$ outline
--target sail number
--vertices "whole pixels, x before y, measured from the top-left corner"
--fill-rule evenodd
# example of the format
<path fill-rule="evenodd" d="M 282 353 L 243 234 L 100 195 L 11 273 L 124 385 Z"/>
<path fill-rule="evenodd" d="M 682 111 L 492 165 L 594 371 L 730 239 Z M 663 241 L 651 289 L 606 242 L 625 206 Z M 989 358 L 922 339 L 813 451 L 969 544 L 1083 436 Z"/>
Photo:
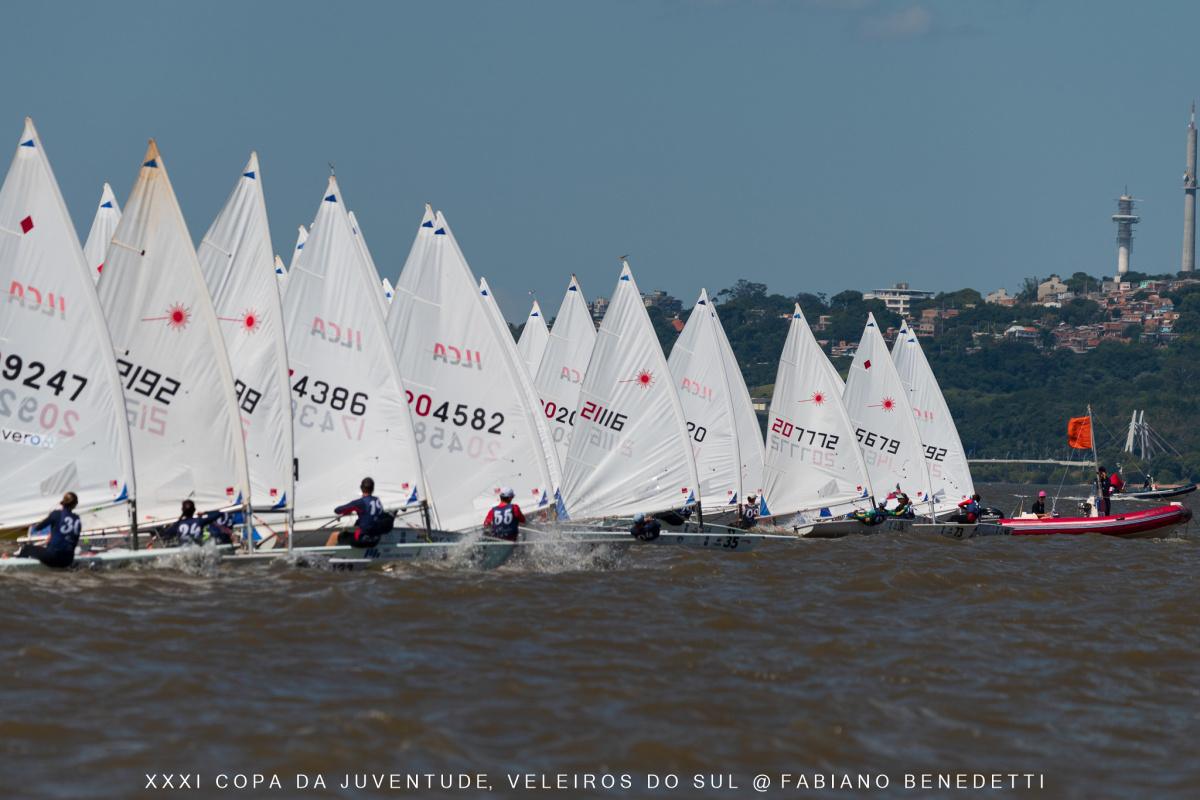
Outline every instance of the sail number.
<path fill-rule="evenodd" d="M 552 401 L 541 400 L 541 404 L 546 418 L 554 422 L 573 426 L 575 423 L 576 412 L 565 406 L 560 406 Z"/>
<path fill-rule="evenodd" d="M 707 431 L 705 427 L 696 424 L 689 421 L 686 424 L 689 436 L 696 442 L 699 443 L 703 442 L 706 436 Z"/>
<path fill-rule="evenodd" d="M 865 447 L 876 449 L 889 454 L 894 455 L 898 454 L 900 442 L 899 440 L 891 438 L 872 432 L 867 431 L 861 428 L 856 428 L 856 435 L 859 442 Z"/>
<path fill-rule="evenodd" d="M 262 396 L 262 393 L 250 388 L 241 380 L 235 380 L 235 393 L 240 409 L 248 414 L 253 414 L 256 407 Z"/>
<path fill-rule="evenodd" d="M 123 358 L 118 358 L 116 363 L 124 388 L 152 399 L 164 405 L 170 405 L 171 399 L 175 396 L 181 385 L 179 380 L 166 376 L 154 370 L 133 363 Z"/>
<path fill-rule="evenodd" d="M 489 412 L 485 409 L 478 407 L 473 408 L 463 403 L 456 404 L 452 411 L 448 400 L 435 407 L 433 399 L 427 394 L 414 395 L 409 390 L 406 394 L 413 413 L 420 417 L 433 417 L 444 423 L 448 422 L 460 428 L 465 427 L 493 434 L 502 434 L 501 428 L 504 422 L 504 415 L 499 412 Z"/>
<path fill-rule="evenodd" d="M 0 374 L 6 379 L 36 390 L 51 389 L 55 397 L 70 389 L 72 395 L 67 399 L 74 402 L 87 384 L 87 377 L 59 370 L 42 383 L 42 378 L 47 374 L 48 368 L 41 362 L 34 360 L 26 361 L 18 354 L 10 353 L 4 359 L 0 370 Z M 71 387 L 67 386 L 68 377 L 78 385 Z"/>
<path fill-rule="evenodd" d="M 772 424 L 771 431 L 778 434 L 783 438 L 789 440 L 794 439 L 799 444 L 805 444 L 829 450 L 835 450 L 840 439 L 838 434 L 829 434 L 811 429 L 799 427 L 777 416 Z M 808 439 L 807 444 L 804 439 Z"/>
<path fill-rule="evenodd" d="M 353 392 L 342 386 L 332 386 L 323 380 L 313 380 L 310 390 L 308 376 L 301 376 L 292 386 L 293 393 L 314 405 L 327 405 L 331 409 L 337 411 L 349 410 L 352 415 L 361 416 L 366 413 L 368 396 L 366 392 Z"/>
<path fill-rule="evenodd" d="M 943 462 L 948 452 L 946 448 L 939 448 L 932 446 L 925 446 L 925 458 L 932 461 Z"/>

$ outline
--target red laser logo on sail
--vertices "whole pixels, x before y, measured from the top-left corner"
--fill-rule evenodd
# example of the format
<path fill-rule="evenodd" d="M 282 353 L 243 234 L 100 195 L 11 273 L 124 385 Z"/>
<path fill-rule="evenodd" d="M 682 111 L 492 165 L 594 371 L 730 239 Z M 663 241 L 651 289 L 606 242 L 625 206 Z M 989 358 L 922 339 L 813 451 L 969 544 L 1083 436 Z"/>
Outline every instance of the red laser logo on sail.
<path fill-rule="evenodd" d="M 815 391 L 809 399 L 796 401 L 802 403 L 807 402 L 811 402 L 818 406 L 823 404 L 827 399 L 824 393 L 820 391 Z"/>
<path fill-rule="evenodd" d="M 163 316 L 142 318 L 142 321 L 166 321 L 171 329 L 179 330 L 185 328 L 189 323 L 191 319 L 191 314 L 190 309 L 180 303 L 176 303 L 168 308 L 167 314 Z"/>
<path fill-rule="evenodd" d="M 640 370 L 633 379 L 618 381 L 621 383 L 636 383 L 642 388 L 648 388 L 653 385 L 655 379 L 653 373 L 648 370 Z"/>
<path fill-rule="evenodd" d="M 249 334 L 256 333 L 261 324 L 261 319 L 256 310 L 249 309 L 242 312 L 241 316 L 231 318 L 223 317 L 219 317 L 220 321 L 234 322 L 239 324 L 243 332 Z"/>
<path fill-rule="evenodd" d="M 868 405 L 871 408 L 880 408 L 887 412 L 892 412 L 895 408 L 895 402 L 893 398 L 887 397 L 882 399 L 880 403 Z"/>

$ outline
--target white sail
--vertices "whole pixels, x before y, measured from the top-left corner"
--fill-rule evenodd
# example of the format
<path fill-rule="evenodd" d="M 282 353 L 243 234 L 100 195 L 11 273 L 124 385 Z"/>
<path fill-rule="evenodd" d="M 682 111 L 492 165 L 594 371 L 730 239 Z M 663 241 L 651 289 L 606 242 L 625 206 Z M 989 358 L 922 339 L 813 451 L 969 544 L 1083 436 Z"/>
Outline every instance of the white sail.
<path fill-rule="evenodd" d="M 299 257 L 304 248 L 309 235 L 308 229 L 301 224 L 298 228 L 298 236 L 288 264 L 288 271 L 295 267 Z"/>
<path fill-rule="evenodd" d="M 277 280 L 278 288 L 281 298 L 286 290 L 287 274 L 287 270 L 280 256 L 276 254 L 273 261 L 274 273 Z"/>
<path fill-rule="evenodd" d="M 428 208 L 397 284 L 388 317 L 389 332 L 409 391 L 413 422 L 425 469 L 437 492 L 436 509 L 441 527 L 455 531 L 479 526 L 504 485 L 514 488 L 518 504 L 528 508 L 549 504 L 554 485 L 535 423 L 535 414 L 520 386 L 519 364 L 513 364 L 478 293 L 478 285 L 444 218 Z"/>
<path fill-rule="evenodd" d="M 937 513 L 956 509 L 958 502 L 974 494 L 974 487 L 966 455 L 948 406 L 915 334 L 907 325 L 902 323 L 901 329 L 893 346 L 892 357 L 906 391 L 919 430 Z"/>
<path fill-rule="evenodd" d="M 256 508 L 283 511 L 290 507 L 294 494 L 292 490 L 293 464 L 291 397 L 281 301 L 274 270 L 269 227 L 257 155 L 252 153 L 225 205 L 200 243 L 198 256 L 220 325 L 233 374 L 244 436 L 251 486 Z"/>
<path fill-rule="evenodd" d="M 382 278 L 382 288 L 385 300 L 390 305 L 394 297 L 394 288 L 391 282 L 386 278 Z"/>
<path fill-rule="evenodd" d="M 121 212 L 118 203 L 110 185 L 106 181 L 103 185 L 102 194 L 83 251 L 94 281 L 98 280 L 103 268 L 104 259 L 113 234 L 120 220 Z"/>
<path fill-rule="evenodd" d="M 376 266 L 356 217 L 353 211 L 348 211 L 348 216 L 355 239 L 363 259 L 368 266 L 371 273 L 376 276 L 377 285 L 386 290 L 386 287 L 381 280 Z M 381 306 L 384 316 L 387 316 L 390 299 L 382 292 L 377 295 L 382 301 Z"/>
<path fill-rule="evenodd" d="M 683 409 L 695 459 L 701 493 L 710 507 L 740 503 L 745 497 L 742 472 L 741 443 L 738 436 L 731 388 L 716 311 L 710 302 L 706 290 L 702 291 L 671 351 L 668 364 Z"/>
<path fill-rule="evenodd" d="M 865 328 L 850 370 L 843 399 L 862 451 L 876 499 L 880 500 L 898 486 L 919 506 L 929 501 L 930 485 L 921 438 L 905 389 L 872 313 Z"/>
<path fill-rule="evenodd" d="M 64 491 L 74 491 L 79 497 L 78 511 L 89 528 L 97 524 L 88 512 L 103 507 L 105 519 L 128 522 L 128 513 L 115 507 L 134 497 L 133 465 L 121 383 L 112 358 L 112 347 L 89 267 L 32 120 L 27 119 L 15 155 L 0 192 L 0 285 L 8 291 L 0 318 L 0 457 L 0 529 L 35 523 L 56 507 Z"/>
<path fill-rule="evenodd" d="M 531 376 L 536 375 L 542 356 L 547 344 L 549 333 L 538 302 L 534 300 L 518 342 L 518 350 Z"/>
<path fill-rule="evenodd" d="M 244 445 L 232 374 L 214 309 L 183 217 L 155 142 L 151 140 L 137 179 L 109 249 L 98 287 L 123 383 L 139 487 L 138 512 L 140 520 L 176 519 L 182 499 L 192 499 L 201 510 L 251 501 Z"/>
<path fill-rule="evenodd" d="M 376 495 L 389 510 L 430 499 L 408 409 L 405 392 L 387 334 L 379 299 L 379 282 L 362 257 L 336 180 L 331 176 L 306 245 L 290 273 L 284 308 L 293 407 L 296 468 L 296 516 L 299 520 L 329 517 L 334 507 L 356 497 L 362 477 L 373 477 Z"/>
<path fill-rule="evenodd" d="M 564 465 L 572 437 L 579 393 L 596 338 L 596 329 L 576 277 L 572 276 L 550 333 L 533 381 L 555 448 L 559 464 Z"/>
<path fill-rule="evenodd" d="M 624 262 L 614 295 L 602 322 L 580 391 L 572 440 L 564 466 L 563 497 L 570 515 L 578 519 L 666 510 L 701 501 L 697 471 L 683 410 L 663 353 L 628 264 Z"/>
<path fill-rule="evenodd" d="M 551 488 L 556 491 L 560 490 L 562 476 L 558 456 L 531 377 L 512 338 L 510 329 L 485 278 L 481 277 L 479 284 L 479 293 L 492 321 L 496 335 L 513 367 L 521 390 L 525 397 L 526 407 L 531 410 L 531 415 L 537 428 L 538 435 L 551 479 Z"/>
<path fill-rule="evenodd" d="M 761 498 L 764 485 L 764 468 L 765 456 L 762 430 L 736 356 L 717 315 L 716 327 L 721 343 L 721 350 L 725 363 L 725 374 L 729 388 L 740 451 L 743 497 L 753 492 Z"/>
<path fill-rule="evenodd" d="M 870 495 L 870 485 L 862 452 L 858 445 L 855 429 L 842 402 L 843 385 L 809 328 L 800 307 L 796 303 L 778 368 L 767 424 L 763 505 L 769 515 L 781 516 L 812 511 L 818 516 L 830 516 L 844 513 Z"/>

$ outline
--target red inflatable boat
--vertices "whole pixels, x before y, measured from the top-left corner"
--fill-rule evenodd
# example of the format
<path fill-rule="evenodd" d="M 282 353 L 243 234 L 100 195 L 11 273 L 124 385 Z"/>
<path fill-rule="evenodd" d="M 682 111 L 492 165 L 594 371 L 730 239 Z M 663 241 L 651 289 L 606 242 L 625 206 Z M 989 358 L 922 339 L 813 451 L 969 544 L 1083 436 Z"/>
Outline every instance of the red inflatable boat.
<path fill-rule="evenodd" d="M 1098 517 L 1027 517 L 999 520 L 999 524 L 1011 535 L 1083 534 L 1094 533 L 1129 538 L 1161 538 L 1168 534 L 1171 527 L 1187 523 L 1192 518 L 1192 511 L 1177 502 L 1147 510 Z"/>

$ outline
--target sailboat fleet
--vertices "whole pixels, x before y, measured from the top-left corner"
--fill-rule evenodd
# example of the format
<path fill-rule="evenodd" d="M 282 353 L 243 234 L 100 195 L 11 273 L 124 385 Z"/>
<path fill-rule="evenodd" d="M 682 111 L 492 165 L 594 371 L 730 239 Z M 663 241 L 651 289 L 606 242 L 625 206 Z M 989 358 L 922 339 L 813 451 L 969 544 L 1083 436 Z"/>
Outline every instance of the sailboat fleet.
<path fill-rule="evenodd" d="M 361 229 L 334 176 L 327 179 L 311 226 L 301 226 L 288 262 L 273 254 L 259 161 L 252 153 L 215 220 L 195 247 L 156 144 L 151 140 L 123 212 L 106 183 L 85 246 L 81 248 L 37 132 L 28 119 L 0 194 L 0 284 L 9 288 L 0 328 L 0 420 L 4 450 L 0 529 L 31 525 L 67 490 L 76 492 L 85 529 L 95 541 L 110 533 L 133 552 L 143 532 L 176 519 L 182 499 L 231 514 L 250 557 L 284 549 L 349 550 L 324 545 L 337 506 L 362 475 L 371 475 L 383 507 L 396 515 L 393 549 L 450 543 L 475 530 L 506 486 L 547 531 L 563 524 L 611 536 L 620 520 L 641 513 L 660 514 L 683 536 L 731 550 L 754 535 L 713 524 L 757 519 L 778 532 L 831 531 L 851 513 L 904 490 L 930 521 L 953 510 L 975 490 L 955 424 L 915 334 L 903 327 L 890 353 L 874 318 L 869 318 L 845 383 L 817 343 L 798 304 L 792 313 L 763 432 L 713 300 L 702 290 L 668 358 L 662 350 L 628 262 L 623 260 L 610 304 L 597 329 L 574 275 L 550 326 L 535 299 L 519 340 L 514 341 L 486 279 L 475 276 L 444 214 L 427 205 L 395 284 L 380 276 Z"/>

